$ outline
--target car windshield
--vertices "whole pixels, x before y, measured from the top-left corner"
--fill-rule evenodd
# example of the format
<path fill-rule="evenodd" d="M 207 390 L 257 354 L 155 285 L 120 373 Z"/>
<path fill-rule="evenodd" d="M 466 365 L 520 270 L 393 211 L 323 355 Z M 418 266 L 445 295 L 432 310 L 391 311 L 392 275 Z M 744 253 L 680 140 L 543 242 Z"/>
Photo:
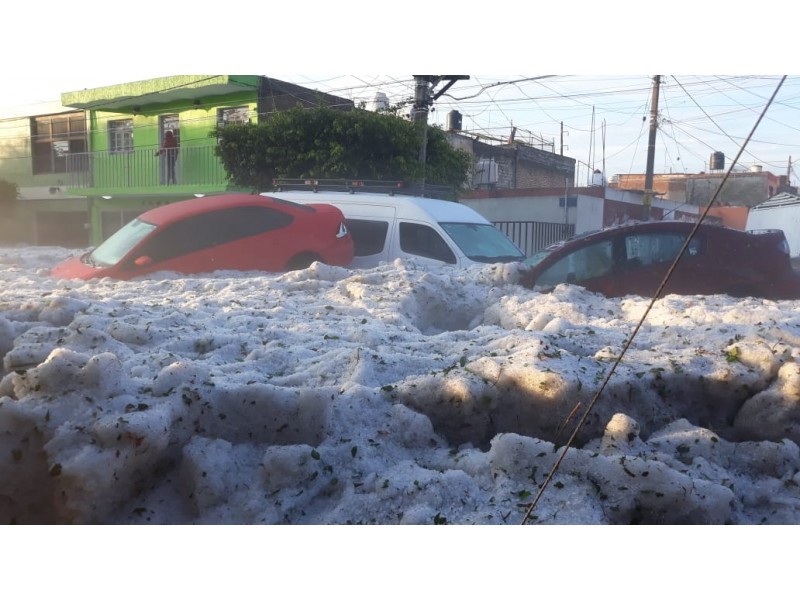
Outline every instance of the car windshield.
<path fill-rule="evenodd" d="M 523 265 L 530 267 L 534 267 L 544 260 L 548 256 L 553 252 L 555 248 L 549 248 L 541 250 L 523 261 Z"/>
<path fill-rule="evenodd" d="M 88 255 L 90 262 L 96 266 L 105 267 L 111 266 L 117 263 L 135 246 L 152 231 L 156 228 L 156 225 L 137 219 L 131 221 L 116 232 Z"/>
<path fill-rule="evenodd" d="M 441 223 L 439 224 L 469 259 L 476 262 L 487 263 L 520 261 L 525 258 L 524 253 L 504 234 L 494 226 L 490 224 L 472 223 Z"/>

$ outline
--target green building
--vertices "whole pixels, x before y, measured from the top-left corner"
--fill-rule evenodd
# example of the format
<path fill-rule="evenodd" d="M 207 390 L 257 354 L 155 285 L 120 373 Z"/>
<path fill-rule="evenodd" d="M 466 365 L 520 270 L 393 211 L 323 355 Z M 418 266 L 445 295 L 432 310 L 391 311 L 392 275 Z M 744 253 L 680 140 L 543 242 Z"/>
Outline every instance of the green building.
<path fill-rule="evenodd" d="M 275 112 L 297 106 L 327 106 L 348 110 L 353 108 L 353 101 L 263 76 L 243 75 L 195 75 L 165 77 L 61 94 L 61 102 L 48 106 L 45 114 L 0 116 L 0 178 L 17 184 L 21 193 L 17 203 L 0 203 L 0 244 L 27 243 L 81 247 L 98 244 L 135 216 L 158 205 L 195 196 L 222 193 L 231 189 L 222 165 L 214 152 L 217 142 L 212 133 L 219 126 L 235 123 L 262 122 Z M 169 134 L 178 142 L 175 150 L 159 152 Z"/>

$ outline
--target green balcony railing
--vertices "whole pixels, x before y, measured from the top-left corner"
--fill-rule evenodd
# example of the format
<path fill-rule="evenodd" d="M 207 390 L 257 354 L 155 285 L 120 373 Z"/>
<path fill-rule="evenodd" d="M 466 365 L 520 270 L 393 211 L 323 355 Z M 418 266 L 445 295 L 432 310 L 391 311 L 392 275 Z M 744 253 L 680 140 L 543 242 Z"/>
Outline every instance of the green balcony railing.
<path fill-rule="evenodd" d="M 181 147 L 175 162 L 175 180 L 168 178 L 168 156 L 156 156 L 156 149 L 133 149 L 126 151 L 104 151 L 81 153 L 72 153 L 67 156 L 67 185 L 72 188 L 87 189 L 127 189 L 134 190 L 174 186 L 199 185 L 203 186 L 223 185 L 227 183 L 226 173 L 218 157 L 214 154 L 215 144 Z"/>

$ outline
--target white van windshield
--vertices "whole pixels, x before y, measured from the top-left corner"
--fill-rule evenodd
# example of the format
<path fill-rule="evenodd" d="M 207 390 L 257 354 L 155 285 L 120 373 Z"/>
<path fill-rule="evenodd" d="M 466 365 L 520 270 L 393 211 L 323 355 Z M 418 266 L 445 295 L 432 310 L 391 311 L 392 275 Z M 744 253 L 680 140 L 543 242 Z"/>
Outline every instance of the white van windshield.
<path fill-rule="evenodd" d="M 509 238 L 494 226 L 490 224 L 472 223 L 438 223 L 470 260 L 482 263 L 510 262 L 523 260 L 525 255 Z"/>

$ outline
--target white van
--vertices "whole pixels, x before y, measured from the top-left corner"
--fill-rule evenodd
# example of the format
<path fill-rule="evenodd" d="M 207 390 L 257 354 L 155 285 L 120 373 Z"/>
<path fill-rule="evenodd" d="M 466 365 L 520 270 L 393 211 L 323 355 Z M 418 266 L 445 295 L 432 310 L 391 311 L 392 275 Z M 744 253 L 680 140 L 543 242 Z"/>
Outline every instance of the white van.
<path fill-rule="evenodd" d="M 356 268 L 368 268 L 399 258 L 411 258 L 433 264 L 449 264 L 459 266 L 524 260 L 525 254 L 503 233 L 473 209 L 456 202 L 419 197 L 365 192 L 349 193 L 345 191 L 277 191 L 263 193 L 263 195 L 299 203 L 326 203 L 338 207 L 344 215 L 354 241 L 355 256 L 349 266 Z"/>

